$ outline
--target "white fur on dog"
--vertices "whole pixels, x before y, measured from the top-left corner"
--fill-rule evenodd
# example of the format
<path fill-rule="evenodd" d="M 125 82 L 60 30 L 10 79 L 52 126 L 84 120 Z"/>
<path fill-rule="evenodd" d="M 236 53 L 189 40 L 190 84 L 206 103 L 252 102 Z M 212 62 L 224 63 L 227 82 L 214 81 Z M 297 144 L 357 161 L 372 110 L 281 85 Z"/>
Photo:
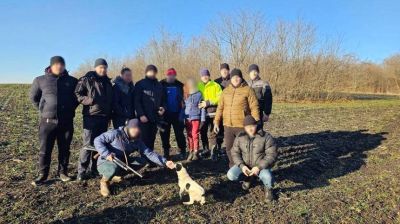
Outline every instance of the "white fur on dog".
<path fill-rule="evenodd" d="M 204 188 L 203 188 L 190 177 L 186 170 L 181 163 L 177 163 L 176 166 L 176 170 L 178 178 L 178 184 L 180 188 L 180 192 L 179 193 L 181 199 L 182 197 L 182 193 L 186 191 L 189 195 L 190 199 L 188 202 L 183 202 L 183 204 L 188 205 L 190 205 L 197 201 L 198 202 L 202 205 L 205 203 L 205 195 L 204 197 L 205 192 Z"/>

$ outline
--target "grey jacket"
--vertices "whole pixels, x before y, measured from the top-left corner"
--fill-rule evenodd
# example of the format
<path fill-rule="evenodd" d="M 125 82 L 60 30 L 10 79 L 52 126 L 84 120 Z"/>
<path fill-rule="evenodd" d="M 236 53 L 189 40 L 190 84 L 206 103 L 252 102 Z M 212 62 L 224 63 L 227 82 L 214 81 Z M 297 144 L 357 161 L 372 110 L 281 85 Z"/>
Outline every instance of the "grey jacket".
<path fill-rule="evenodd" d="M 245 132 L 241 133 L 236 137 L 231 153 L 234 164 L 239 166 L 241 168 L 244 166 L 248 166 L 250 169 L 256 166 L 260 169 L 271 168 L 276 160 L 278 154 L 276 145 L 272 136 L 262 130 L 259 130 L 254 138 L 250 138 Z"/>
<path fill-rule="evenodd" d="M 272 107 L 272 100 L 273 100 L 271 88 L 268 82 L 263 80 L 258 76 L 255 80 L 250 80 L 247 82 L 250 87 L 253 88 L 256 94 L 257 99 L 258 99 L 260 112 L 260 116 L 262 119 L 263 114 L 268 115 L 272 114 L 271 113 Z"/>

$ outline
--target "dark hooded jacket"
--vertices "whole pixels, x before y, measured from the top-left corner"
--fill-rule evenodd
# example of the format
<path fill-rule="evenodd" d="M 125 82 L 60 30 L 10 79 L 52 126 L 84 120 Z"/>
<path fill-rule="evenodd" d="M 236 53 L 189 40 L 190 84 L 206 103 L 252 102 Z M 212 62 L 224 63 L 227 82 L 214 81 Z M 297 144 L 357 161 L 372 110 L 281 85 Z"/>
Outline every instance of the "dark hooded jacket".
<path fill-rule="evenodd" d="M 51 73 L 50 69 L 49 67 L 45 69 L 45 74 L 41 76 L 35 78 L 31 87 L 30 94 L 30 98 L 35 107 L 39 109 L 39 113 L 41 118 L 46 118 L 53 119 L 64 120 L 68 121 L 73 119 L 75 115 L 75 110 L 78 105 L 77 99 L 74 93 L 75 88 L 77 84 L 77 79 L 69 75 L 67 71 L 62 74 L 58 76 Z"/>
<path fill-rule="evenodd" d="M 226 78 L 220 77 L 214 80 L 216 82 L 220 85 L 222 90 L 226 88 L 230 83 L 230 76 L 229 74 Z"/>
<path fill-rule="evenodd" d="M 95 71 L 90 71 L 84 76 L 80 78 L 76 87 L 75 92 L 78 100 L 83 106 L 82 114 L 85 116 L 102 116 L 109 117 L 111 116 L 113 95 L 112 84 L 110 80 L 107 76 L 102 77 L 98 75 Z"/>
<path fill-rule="evenodd" d="M 127 119 L 131 119 L 135 117 L 134 102 L 134 86 L 132 82 L 128 84 L 119 76 L 115 79 L 113 89 L 113 116 L 116 117 Z"/>
<path fill-rule="evenodd" d="M 259 103 L 260 115 L 262 119 L 263 114 L 268 115 L 272 114 L 271 113 L 272 107 L 272 93 L 271 88 L 268 82 L 264 81 L 259 76 L 253 80 L 250 80 L 247 82 L 250 87 L 254 89 L 257 98 Z"/>
<path fill-rule="evenodd" d="M 158 118 L 158 111 L 160 107 L 166 108 L 165 92 L 163 87 L 157 79 L 153 79 L 145 77 L 145 78 L 136 83 L 135 88 L 135 108 L 137 117 L 140 117 L 144 115 L 148 118 L 150 122 L 157 122 Z"/>
<path fill-rule="evenodd" d="M 277 156 L 278 156 L 277 147 L 272 136 L 264 131 L 263 130 L 259 130 L 254 138 L 249 137 L 245 132 L 240 133 L 236 138 L 233 146 L 231 150 L 231 153 L 234 164 L 240 167 L 247 166 L 251 169 L 251 168 L 256 166 L 261 169 L 271 168 L 276 160 Z"/>
<path fill-rule="evenodd" d="M 183 89 L 184 85 L 180 81 L 176 80 L 172 83 L 169 83 L 164 79 L 160 81 L 160 82 L 163 87 L 165 92 L 166 104 L 166 113 L 181 113 L 181 112 L 183 108 L 184 101 L 183 96 Z"/>

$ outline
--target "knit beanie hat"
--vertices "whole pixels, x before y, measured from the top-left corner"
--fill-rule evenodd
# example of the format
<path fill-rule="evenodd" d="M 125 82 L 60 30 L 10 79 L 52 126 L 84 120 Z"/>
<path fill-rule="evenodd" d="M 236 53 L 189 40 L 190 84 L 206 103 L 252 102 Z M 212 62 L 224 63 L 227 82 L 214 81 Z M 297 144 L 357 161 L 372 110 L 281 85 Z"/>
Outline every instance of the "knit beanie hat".
<path fill-rule="evenodd" d="M 167 76 L 176 76 L 177 74 L 176 70 L 173 68 L 171 68 L 167 70 L 166 75 Z"/>
<path fill-rule="evenodd" d="M 220 70 L 225 69 L 230 70 L 229 65 L 227 63 L 223 63 L 221 64 L 220 65 Z"/>
<path fill-rule="evenodd" d="M 149 71 L 154 71 L 156 74 L 158 71 L 158 70 L 156 66 L 152 64 L 148 65 L 147 65 L 145 69 L 145 73 L 147 73 Z"/>
<path fill-rule="evenodd" d="M 250 72 L 254 70 L 258 72 L 259 74 L 259 69 L 258 65 L 254 64 L 251 64 L 249 67 L 248 72 Z"/>
<path fill-rule="evenodd" d="M 238 76 L 243 79 L 243 77 L 242 73 L 240 69 L 235 68 L 231 71 L 230 76 L 231 78 L 235 76 Z"/>
<path fill-rule="evenodd" d="M 210 76 L 210 73 L 208 69 L 204 68 L 200 70 L 200 76 Z"/>
<path fill-rule="evenodd" d="M 51 66 L 57 63 L 61 63 L 61 64 L 65 65 L 65 61 L 63 57 L 59 56 L 53 56 L 52 58 L 51 56 L 50 62 L 50 66 Z"/>
<path fill-rule="evenodd" d="M 140 123 L 138 119 L 134 118 L 136 119 L 133 119 L 129 120 L 126 126 L 128 128 L 135 128 L 139 127 L 139 123 Z"/>
<path fill-rule="evenodd" d="M 96 67 L 102 65 L 108 67 L 107 61 L 106 60 L 102 58 L 97 58 L 99 59 L 96 59 L 94 67 Z"/>
<path fill-rule="evenodd" d="M 244 126 L 253 125 L 257 125 L 257 121 L 250 115 L 247 115 L 244 119 L 243 124 Z"/>

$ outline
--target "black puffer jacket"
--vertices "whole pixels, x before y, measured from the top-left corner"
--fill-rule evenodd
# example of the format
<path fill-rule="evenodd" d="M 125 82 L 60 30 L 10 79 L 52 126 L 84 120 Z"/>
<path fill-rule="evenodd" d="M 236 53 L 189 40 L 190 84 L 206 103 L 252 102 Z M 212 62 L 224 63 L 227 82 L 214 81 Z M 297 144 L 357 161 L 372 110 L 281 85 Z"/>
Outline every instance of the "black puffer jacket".
<path fill-rule="evenodd" d="M 78 105 L 78 102 L 74 93 L 75 88 L 77 84 L 77 79 L 69 75 L 67 71 L 62 74 L 58 76 L 52 74 L 49 68 L 46 68 L 45 75 L 40 76 L 34 79 L 31 89 L 30 94 L 30 98 L 33 104 L 39 109 L 40 117 L 45 118 L 63 120 L 72 120 L 75 115 L 75 110 Z"/>
<path fill-rule="evenodd" d="M 83 106 L 82 114 L 85 116 L 93 116 L 91 115 L 100 116 L 110 116 L 112 111 L 112 104 L 113 94 L 112 85 L 110 79 L 106 76 L 102 77 L 98 75 L 95 71 L 90 71 L 84 76 L 80 78 L 76 87 L 75 92 L 78 100 Z"/>
<path fill-rule="evenodd" d="M 165 93 L 164 89 L 160 82 L 156 79 L 152 79 L 147 77 L 136 83 L 135 88 L 135 107 L 137 118 L 144 115 L 152 122 L 156 122 L 158 119 L 158 112 L 160 106 L 166 108 L 166 104 Z"/>
<path fill-rule="evenodd" d="M 134 102 L 134 86 L 132 82 L 128 84 L 119 76 L 115 79 L 114 83 L 115 83 L 113 87 L 113 116 L 126 119 L 130 119 L 135 117 Z"/>
<path fill-rule="evenodd" d="M 214 80 L 216 82 L 220 85 L 222 90 L 226 88 L 230 83 L 230 76 L 229 74 L 226 78 L 220 77 Z"/>
<path fill-rule="evenodd" d="M 272 93 L 271 88 L 268 82 L 264 81 L 258 76 L 255 80 L 250 80 L 247 82 L 250 87 L 253 88 L 256 94 L 259 103 L 260 113 L 261 118 L 264 112 L 265 115 L 269 115 L 271 114 L 272 106 Z"/>
<path fill-rule="evenodd" d="M 234 164 L 239 166 L 241 168 L 244 166 L 248 166 L 250 169 L 256 166 L 261 169 L 270 168 L 272 167 L 276 159 L 278 154 L 276 145 L 272 136 L 262 130 L 259 130 L 254 138 L 250 138 L 247 134 L 243 132 L 236 137 L 231 153 Z"/>

